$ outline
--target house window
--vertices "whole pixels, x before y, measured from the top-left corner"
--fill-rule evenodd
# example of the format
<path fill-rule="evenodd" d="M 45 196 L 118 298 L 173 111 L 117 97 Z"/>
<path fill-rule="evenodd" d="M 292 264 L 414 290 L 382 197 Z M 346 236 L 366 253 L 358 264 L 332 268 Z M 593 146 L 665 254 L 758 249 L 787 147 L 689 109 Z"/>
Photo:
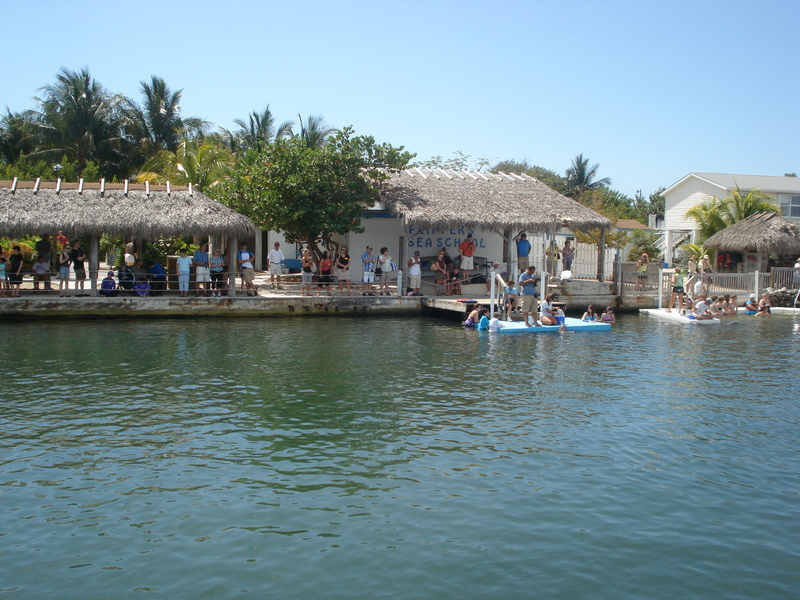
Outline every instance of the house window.
<path fill-rule="evenodd" d="M 780 194 L 779 197 L 779 205 L 781 209 L 782 216 L 793 218 L 800 218 L 800 195 Z"/>

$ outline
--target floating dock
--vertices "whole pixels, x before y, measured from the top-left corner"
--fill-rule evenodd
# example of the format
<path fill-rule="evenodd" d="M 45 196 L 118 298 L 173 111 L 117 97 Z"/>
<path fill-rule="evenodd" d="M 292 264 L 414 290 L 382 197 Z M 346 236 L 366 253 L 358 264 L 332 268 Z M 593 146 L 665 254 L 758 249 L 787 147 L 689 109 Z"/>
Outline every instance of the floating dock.
<path fill-rule="evenodd" d="M 509 322 L 500 322 L 504 325 L 499 333 L 510 334 L 541 333 L 558 333 L 562 330 L 559 325 L 544 325 L 537 327 L 532 326 L 528 328 L 523 321 L 513 321 Z M 565 322 L 566 327 L 569 331 L 582 332 L 605 332 L 610 331 L 612 327 L 610 323 L 600 322 L 585 322 L 577 318 L 566 317 Z"/>
<path fill-rule="evenodd" d="M 671 312 L 667 312 L 666 309 L 641 309 L 639 312 L 662 319 L 678 323 L 685 324 L 705 325 L 720 324 L 721 322 L 719 318 L 709 319 L 697 319 L 691 314 L 684 316 L 677 309 Z"/>

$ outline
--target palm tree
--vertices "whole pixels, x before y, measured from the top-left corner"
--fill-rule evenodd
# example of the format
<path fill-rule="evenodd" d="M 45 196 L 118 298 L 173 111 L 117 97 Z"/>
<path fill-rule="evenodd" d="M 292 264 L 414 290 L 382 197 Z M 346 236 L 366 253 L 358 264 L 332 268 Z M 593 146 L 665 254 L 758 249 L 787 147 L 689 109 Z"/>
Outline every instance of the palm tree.
<path fill-rule="evenodd" d="M 703 241 L 725 228 L 727 224 L 724 218 L 719 199 L 715 197 L 699 204 L 688 210 L 684 215 L 688 218 L 692 218 L 696 221 L 699 241 Z"/>
<path fill-rule="evenodd" d="M 566 170 L 567 186 L 567 195 L 572 196 L 580 195 L 584 191 L 603 187 L 607 187 L 611 185 L 611 179 L 607 177 L 599 180 L 595 180 L 599 167 L 599 163 L 589 167 L 589 159 L 580 154 L 574 158 L 570 167 Z"/>
<path fill-rule="evenodd" d="M 180 113 L 180 102 L 183 90 L 172 91 L 163 79 L 153 75 L 149 83 L 145 81 L 140 82 L 143 101 L 141 105 L 130 99 L 125 100 L 125 127 L 128 134 L 138 146 L 138 151 L 144 161 L 163 150 L 175 153 L 182 138 L 202 137 L 211 124 L 196 117 L 182 117 Z"/>
<path fill-rule="evenodd" d="M 218 143 L 211 140 L 185 139 L 179 143 L 176 152 L 162 150 L 144 164 L 143 170 L 155 172 L 159 174 L 165 179 L 173 183 L 185 185 L 190 183 L 203 190 L 207 190 L 219 184 L 229 175 L 234 163 L 231 153 L 224 147 Z M 152 173 L 143 173 L 141 178 L 152 180 Z"/>
<path fill-rule="evenodd" d="M 723 201 L 720 208 L 724 221 L 729 225 L 739 222 L 755 214 L 763 212 L 775 212 L 780 214 L 780 209 L 771 198 L 758 189 L 753 189 L 744 196 L 738 185 L 737 185 L 730 196 Z"/>
<path fill-rule="evenodd" d="M 744 195 L 737 185 L 730 196 L 721 201 L 715 197 L 695 206 L 686 212 L 686 217 L 694 219 L 697 223 L 700 240 L 704 241 L 716 233 L 735 223 L 739 222 L 754 214 L 762 212 L 773 212 L 780 213 L 780 209 L 769 197 L 759 190 L 755 189 Z"/>
<path fill-rule="evenodd" d="M 0 120 L 0 159 L 6 164 L 11 164 L 17 161 L 21 156 L 34 150 L 33 143 L 33 139 L 31 135 L 31 116 L 30 111 L 22 113 L 13 113 L 6 108 L 6 113 Z"/>
<path fill-rule="evenodd" d="M 235 133 L 227 132 L 232 142 L 232 146 L 239 150 L 255 149 L 260 151 L 276 139 L 284 137 L 292 137 L 294 122 L 286 120 L 276 128 L 275 119 L 268 105 L 261 113 L 254 111 L 249 114 L 247 123 L 241 119 L 235 119 L 234 123 L 240 127 Z"/>
<path fill-rule="evenodd" d="M 298 115 L 301 130 L 299 136 L 305 143 L 308 148 L 321 148 L 326 144 L 329 136 L 339 131 L 335 128 L 330 127 L 324 122 L 324 118 L 320 115 L 310 115 L 305 123 L 300 115 Z"/>
<path fill-rule="evenodd" d="M 49 155 L 58 161 L 63 154 L 75 162 L 78 175 L 82 174 L 88 160 L 96 162 L 105 174 L 109 174 L 122 159 L 119 149 L 121 139 L 120 132 L 120 105 L 123 97 L 109 94 L 103 86 L 93 79 L 86 68 L 77 73 L 62 67 L 56 78 L 56 83 L 42 88 L 45 93 L 43 99 L 35 98 L 41 104 L 41 110 L 33 113 L 33 124 L 40 136 L 41 148 L 31 156 Z"/>

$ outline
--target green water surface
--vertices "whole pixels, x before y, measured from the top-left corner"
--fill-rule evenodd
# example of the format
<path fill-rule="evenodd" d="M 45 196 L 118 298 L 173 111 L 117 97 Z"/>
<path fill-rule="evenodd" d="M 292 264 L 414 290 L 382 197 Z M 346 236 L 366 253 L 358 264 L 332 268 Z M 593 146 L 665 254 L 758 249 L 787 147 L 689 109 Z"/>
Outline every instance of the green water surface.
<path fill-rule="evenodd" d="M 627 316 L 609 333 L 530 335 L 478 334 L 448 322 L 420 319 L 292 319 L 1 324 L 5 353 L 0 401 L 0 596 L 12 598 L 614 598 L 798 598 L 800 594 L 800 376 L 800 317 L 784 316 L 705 327 L 658 322 L 651 317 Z"/>

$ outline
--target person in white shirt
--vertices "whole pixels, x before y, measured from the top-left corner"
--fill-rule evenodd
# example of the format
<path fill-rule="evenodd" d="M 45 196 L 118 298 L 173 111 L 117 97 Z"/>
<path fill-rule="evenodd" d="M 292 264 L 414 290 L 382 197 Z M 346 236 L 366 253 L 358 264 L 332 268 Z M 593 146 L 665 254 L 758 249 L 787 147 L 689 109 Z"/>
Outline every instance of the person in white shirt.
<path fill-rule="evenodd" d="M 499 321 L 500 312 L 495 312 L 493 317 L 490 321 L 489 326 L 489 332 L 499 332 L 505 326 Z"/>
<path fill-rule="evenodd" d="M 276 241 L 274 244 L 274 249 L 270 251 L 268 256 L 270 276 L 271 276 L 271 287 L 273 288 L 281 289 L 280 283 L 281 269 L 282 263 L 285 263 L 285 257 L 283 252 L 280 248 L 280 243 Z"/>
<path fill-rule="evenodd" d="M 693 310 L 698 320 L 705 320 L 712 319 L 715 317 L 711 311 L 705 295 L 701 293 L 698 297 L 698 300 Z"/>

